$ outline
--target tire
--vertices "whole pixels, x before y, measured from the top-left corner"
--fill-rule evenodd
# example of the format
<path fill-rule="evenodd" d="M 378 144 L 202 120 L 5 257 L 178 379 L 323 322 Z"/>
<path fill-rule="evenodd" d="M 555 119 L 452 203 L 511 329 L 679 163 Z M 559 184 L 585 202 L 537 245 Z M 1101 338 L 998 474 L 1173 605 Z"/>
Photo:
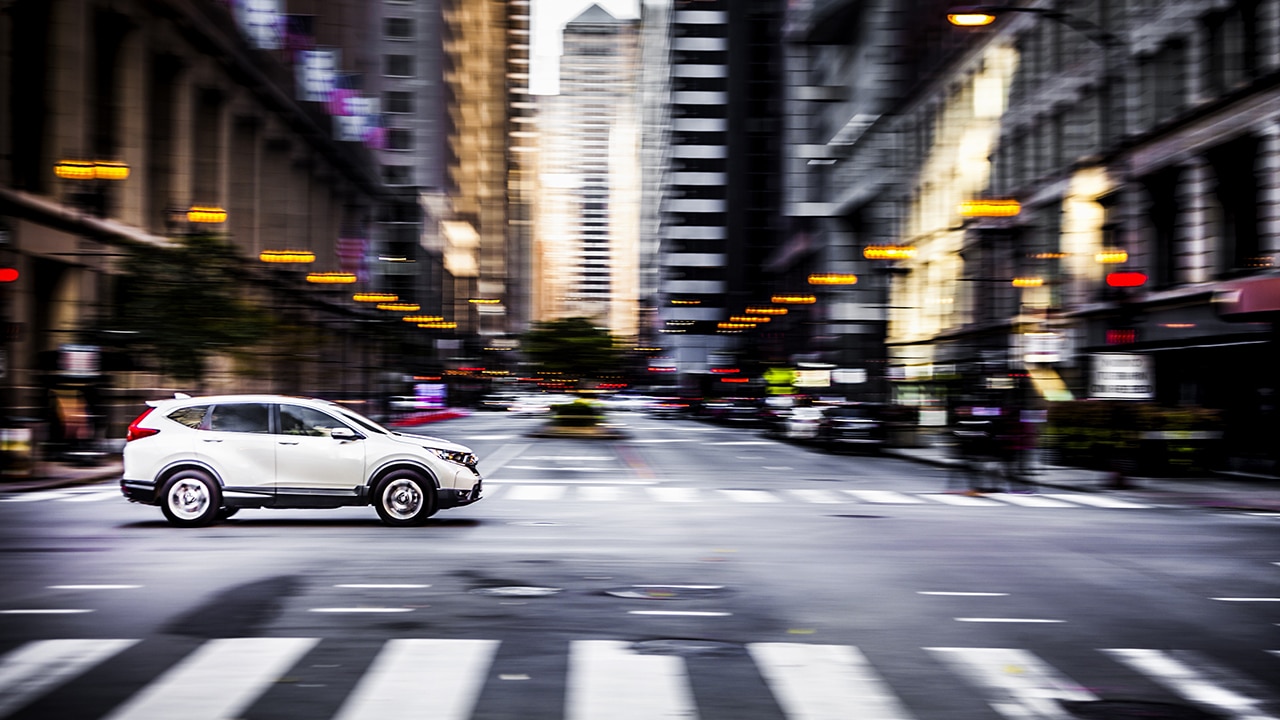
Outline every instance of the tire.
<path fill-rule="evenodd" d="M 161 508 L 168 521 L 173 525 L 180 527 L 200 527 L 212 524 L 218 517 L 221 504 L 221 494 L 219 485 L 208 473 L 194 468 L 178 472 L 166 482 L 160 497 Z"/>
<path fill-rule="evenodd" d="M 377 484 L 373 499 L 373 503 L 379 516 L 384 523 L 391 526 L 411 526 L 423 524 L 436 511 L 436 496 L 434 484 L 418 473 L 407 470 L 398 470 L 390 473 Z"/>

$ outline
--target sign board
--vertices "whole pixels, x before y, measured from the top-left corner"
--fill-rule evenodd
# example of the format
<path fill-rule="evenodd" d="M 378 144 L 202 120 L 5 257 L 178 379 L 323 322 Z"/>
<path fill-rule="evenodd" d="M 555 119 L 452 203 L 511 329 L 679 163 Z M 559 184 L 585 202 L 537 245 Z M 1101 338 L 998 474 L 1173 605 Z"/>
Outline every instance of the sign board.
<path fill-rule="evenodd" d="M 1064 338 L 1062 334 L 1054 332 L 1031 332 L 1022 334 L 1024 357 L 1024 363 L 1056 363 L 1061 361 Z"/>
<path fill-rule="evenodd" d="M 867 382 L 867 370 L 863 368 L 846 368 L 832 371 L 832 381 L 841 384 L 860 384 Z"/>
<path fill-rule="evenodd" d="M 98 346 L 80 345 L 63 345 L 60 349 L 60 370 L 62 375 L 74 377 L 95 377 L 99 374 L 100 362 L 100 354 Z"/>
<path fill-rule="evenodd" d="M 827 369 L 820 370 L 796 370 L 794 387 L 829 387 L 831 384 L 831 371 Z"/>
<path fill-rule="evenodd" d="M 1089 386 L 1089 398 L 1098 399 L 1149 400 L 1154 398 L 1154 363 L 1152 357 L 1145 355 L 1121 353 L 1099 353 L 1092 355 L 1092 367 Z"/>

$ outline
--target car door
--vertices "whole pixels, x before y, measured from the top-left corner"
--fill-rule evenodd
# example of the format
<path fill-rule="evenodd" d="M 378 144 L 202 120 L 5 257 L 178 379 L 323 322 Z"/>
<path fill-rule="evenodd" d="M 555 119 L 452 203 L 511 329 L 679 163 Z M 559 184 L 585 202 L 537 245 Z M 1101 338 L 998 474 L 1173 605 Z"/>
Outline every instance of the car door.
<path fill-rule="evenodd" d="M 227 490 L 244 490 L 259 494 L 272 494 L 275 483 L 276 451 L 275 438 L 270 432 L 270 404 L 258 402 L 217 403 L 209 411 L 204 430 L 197 441 L 196 455 L 217 471 Z"/>
<path fill-rule="evenodd" d="M 279 430 L 276 436 L 276 489 L 278 494 L 353 493 L 364 482 L 366 440 L 341 440 L 330 437 L 331 430 L 340 427 L 352 429 L 363 436 L 367 433 L 321 410 L 297 404 L 281 403 L 279 407 Z"/>

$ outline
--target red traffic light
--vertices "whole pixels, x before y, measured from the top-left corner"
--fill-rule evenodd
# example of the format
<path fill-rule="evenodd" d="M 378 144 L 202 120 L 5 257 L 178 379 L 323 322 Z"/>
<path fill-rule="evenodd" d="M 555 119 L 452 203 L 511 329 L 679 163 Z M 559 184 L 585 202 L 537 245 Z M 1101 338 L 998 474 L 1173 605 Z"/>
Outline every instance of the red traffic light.
<path fill-rule="evenodd" d="M 1123 288 L 1138 287 L 1144 285 L 1147 280 L 1147 275 L 1140 272 L 1115 272 L 1107 275 L 1106 280 L 1107 284 L 1112 287 Z"/>
<path fill-rule="evenodd" d="M 16 268 L 4 267 L 0 267 L 0 283 L 15 282 L 19 277 L 19 273 Z"/>

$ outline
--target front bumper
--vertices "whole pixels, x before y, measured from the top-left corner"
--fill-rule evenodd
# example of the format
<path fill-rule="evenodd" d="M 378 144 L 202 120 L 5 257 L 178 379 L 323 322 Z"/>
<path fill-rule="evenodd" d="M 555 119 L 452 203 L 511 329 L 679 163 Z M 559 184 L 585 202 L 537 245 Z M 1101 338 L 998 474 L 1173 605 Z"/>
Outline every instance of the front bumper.
<path fill-rule="evenodd" d="M 471 504 L 482 498 L 482 479 L 477 476 L 475 484 L 469 489 L 462 489 L 442 488 L 437 490 L 437 502 L 440 509 L 459 507 Z"/>

